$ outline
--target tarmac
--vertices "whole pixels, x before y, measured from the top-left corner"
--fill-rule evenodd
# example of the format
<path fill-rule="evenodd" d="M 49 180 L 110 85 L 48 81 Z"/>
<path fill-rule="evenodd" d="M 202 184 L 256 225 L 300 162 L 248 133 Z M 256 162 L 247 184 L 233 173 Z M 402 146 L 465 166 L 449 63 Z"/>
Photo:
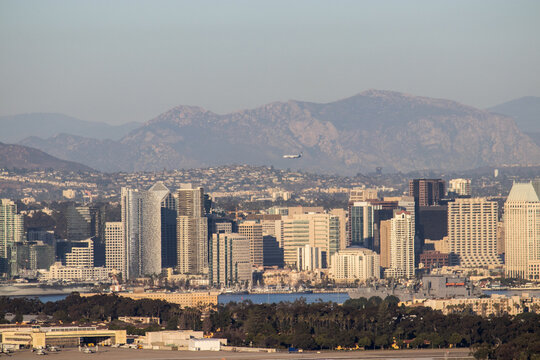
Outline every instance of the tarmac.
<path fill-rule="evenodd" d="M 450 360 L 473 359 L 467 348 L 451 349 L 392 350 L 344 351 L 331 351 L 292 353 L 284 352 L 266 353 L 231 352 L 227 351 L 214 352 L 206 351 L 197 352 L 187 351 L 147 350 L 100 347 L 98 352 L 90 354 L 80 352 L 76 349 L 63 349 L 59 352 L 49 353 L 45 356 L 41 356 L 26 350 L 20 350 L 11 355 L 0 355 L 0 359 L 29 359 L 44 358 L 48 360 L 69 360 L 78 359 L 101 360 L 107 359 L 126 360 L 146 359 L 153 360 L 171 360 L 175 359 L 190 360 L 275 360 L 283 359 L 296 360 L 324 359 L 329 360 L 356 359 L 402 360 L 413 359 Z"/>

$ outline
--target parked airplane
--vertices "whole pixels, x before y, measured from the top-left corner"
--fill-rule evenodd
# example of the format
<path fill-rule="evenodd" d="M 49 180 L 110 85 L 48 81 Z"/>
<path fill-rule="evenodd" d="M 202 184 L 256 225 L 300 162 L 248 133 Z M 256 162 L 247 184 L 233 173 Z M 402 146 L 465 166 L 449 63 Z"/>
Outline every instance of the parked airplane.
<path fill-rule="evenodd" d="M 303 153 L 302 152 L 298 154 L 295 154 L 283 155 L 283 158 L 286 159 L 297 159 L 302 157 Z"/>

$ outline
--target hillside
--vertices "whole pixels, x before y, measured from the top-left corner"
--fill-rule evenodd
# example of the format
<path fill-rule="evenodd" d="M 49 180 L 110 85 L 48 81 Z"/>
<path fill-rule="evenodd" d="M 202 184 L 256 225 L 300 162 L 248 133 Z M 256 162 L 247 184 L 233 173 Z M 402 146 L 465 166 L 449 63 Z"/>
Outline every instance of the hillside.
<path fill-rule="evenodd" d="M 234 163 L 261 164 L 304 169 L 319 172 L 334 172 L 348 174 L 372 170 L 379 165 L 390 171 L 411 171 L 421 169 L 444 169 L 453 170 L 505 164 L 524 164 L 540 162 L 540 147 L 520 131 L 512 118 L 463 105 L 452 101 L 414 96 L 395 92 L 370 90 L 346 99 L 324 104 L 297 101 L 277 102 L 246 110 L 220 115 L 198 107 L 180 106 L 169 110 L 123 137 L 120 141 L 100 142 L 89 139 L 84 140 L 51 138 L 40 141 L 33 139 L 24 141 L 61 158 L 82 160 L 81 154 L 86 154 L 85 163 L 102 170 L 154 170 L 209 166 Z M 302 152 L 304 156 L 298 160 L 285 160 L 282 154 Z"/>
<path fill-rule="evenodd" d="M 507 115 L 514 118 L 518 127 L 525 132 L 540 133 L 540 97 L 534 97 L 530 96 L 516 99 L 494 106 L 488 109 L 491 112 Z"/>
<path fill-rule="evenodd" d="M 92 171 L 92 169 L 84 165 L 74 162 L 62 160 L 52 156 L 42 151 L 26 146 L 0 143 L 0 168 L 50 169 L 68 171 Z"/>

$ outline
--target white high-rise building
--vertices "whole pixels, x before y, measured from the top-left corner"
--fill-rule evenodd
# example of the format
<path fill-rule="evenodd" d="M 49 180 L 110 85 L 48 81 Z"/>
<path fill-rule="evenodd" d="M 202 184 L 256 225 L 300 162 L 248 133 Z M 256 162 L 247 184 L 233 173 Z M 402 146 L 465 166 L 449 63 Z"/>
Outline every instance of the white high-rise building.
<path fill-rule="evenodd" d="M 123 229 L 125 251 L 126 273 L 124 277 L 125 279 L 135 278 L 142 275 L 142 231 L 143 221 L 142 194 L 137 190 L 122 187 L 121 192 L 121 218 Z"/>
<path fill-rule="evenodd" d="M 380 272 L 379 255 L 373 251 L 365 248 L 349 247 L 351 248 L 343 249 L 333 255 L 331 260 L 330 275 L 331 278 L 337 281 L 345 282 L 364 281 L 371 279 L 380 279 Z"/>
<path fill-rule="evenodd" d="M 505 266 L 505 272 L 507 277 L 520 278 L 531 280 L 540 280 L 540 179 L 535 181 L 522 183 L 514 183 L 504 206 Z"/>
<path fill-rule="evenodd" d="M 449 193 L 453 193 L 460 196 L 471 196 L 471 179 L 465 179 L 459 178 L 457 179 L 451 179 L 449 182 L 449 186 L 448 191 Z"/>
<path fill-rule="evenodd" d="M 396 212 L 394 216 L 391 220 L 390 239 L 390 266 L 385 272 L 385 277 L 404 278 L 410 278 L 414 277 L 414 223 L 411 214 L 402 210 Z"/>
<path fill-rule="evenodd" d="M 306 245 L 303 247 L 299 247 L 297 250 L 297 270 L 302 271 L 313 271 L 317 269 L 321 269 L 326 266 L 323 263 L 323 252 L 321 252 L 320 248 L 314 247 L 309 246 L 311 245 Z"/>
<path fill-rule="evenodd" d="M 110 270 L 115 270 L 121 273 L 123 277 L 126 277 L 126 269 L 125 252 L 126 248 L 124 243 L 124 239 L 122 222 L 105 222 L 105 246 L 106 268 Z"/>
<path fill-rule="evenodd" d="M 178 269 L 180 273 L 187 274 L 208 274 L 208 222 L 204 212 L 204 191 L 202 187 L 194 187 L 190 184 L 183 184 L 177 193 L 178 210 L 177 227 L 177 247 Z"/>
<path fill-rule="evenodd" d="M 498 208 L 497 202 L 493 201 L 488 201 L 484 198 L 469 198 L 465 199 L 457 199 L 453 202 L 448 202 L 448 236 L 449 252 L 458 255 L 461 266 L 468 267 L 482 267 L 502 265 L 497 253 L 497 230 Z"/>

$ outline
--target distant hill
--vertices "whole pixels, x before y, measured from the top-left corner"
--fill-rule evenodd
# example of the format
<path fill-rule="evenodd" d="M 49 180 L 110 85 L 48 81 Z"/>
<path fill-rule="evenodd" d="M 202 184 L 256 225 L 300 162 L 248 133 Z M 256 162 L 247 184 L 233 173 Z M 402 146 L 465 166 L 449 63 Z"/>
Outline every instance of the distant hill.
<path fill-rule="evenodd" d="M 506 164 L 536 164 L 540 162 L 540 147 L 520 131 L 512 118 L 467 106 L 448 100 L 420 97 L 389 91 L 370 90 L 345 99 L 328 103 L 315 103 L 298 101 L 276 102 L 256 108 L 220 115 L 194 106 L 178 106 L 158 116 L 126 135 L 119 141 L 104 141 L 58 136 L 46 139 L 25 139 L 22 144 L 34 146 L 64 159 L 83 161 L 90 166 L 103 170 L 154 170 L 211 166 L 229 164 L 272 165 L 283 168 L 300 168 L 316 172 L 351 174 L 373 170 L 380 165 L 387 171 L 410 171 L 426 169 L 439 169 L 456 170 Z M 303 158 L 295 160 L 283 159 L 281 155 L 303 152 Z"/>
<path fill-rule="evenodd" d="M 51 168 L 55 170 L 74 171 L 92 171 L 92 169 L 84 165 L 74 162 L 62 160 L 52 156 L 40 150 L 25 146 L 20 145 L 0 143 L 0 168 L 11 168 L 40 169 L 47 169 Z"/>
<path fill-rule="evenodd" d="M 487 109 L 491 112 L 502 114 L 509 116 L 515 119 L 517 125 L 523 132 L 540 133 L 540 97 L 530 97 L 524 97 L 513 100 L 489 108 Z"/>
<path fill-rule="evenodd" d="M 25 138 L 32 136 L 38 136 L 46 138 L 62 133 L 67 133 L 80 136 L 85 136 L 98 139 L 109 139 L 118 140 L 137 127 L 142 126 L 139 123 L 133 122 L 115 126 L 100 122 L 93 122 L 80 120 L 76 118 L 61 114 L 51 113 L 32 113 L 0 117 L 0 141 L 7 143 L 15 143 L 20 141 Z"/>

